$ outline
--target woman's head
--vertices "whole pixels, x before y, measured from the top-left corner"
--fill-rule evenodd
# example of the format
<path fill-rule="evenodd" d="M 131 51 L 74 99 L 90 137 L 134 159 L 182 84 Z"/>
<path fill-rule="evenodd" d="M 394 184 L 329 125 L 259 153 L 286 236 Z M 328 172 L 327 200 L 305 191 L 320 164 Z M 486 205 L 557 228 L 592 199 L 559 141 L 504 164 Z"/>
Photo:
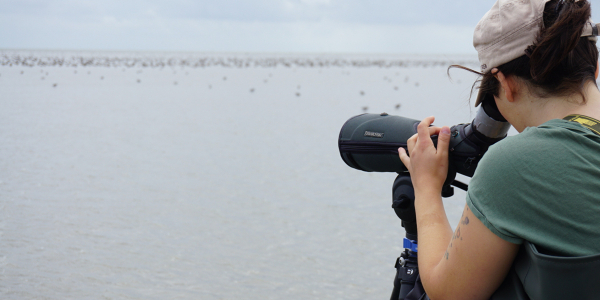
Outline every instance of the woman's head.
<path fill-rule="evenodd" d="M 500 84 L 491 70 L 495 68 L 506 76 L 514 76 L 522 83 L 527 85 L 528 90 L 536 96 L 542 98 L 556 95 L 563 96 L 579 94 L 585 99 L 583 92 L 585 84 L 591 80 L 595 83 L 595 76 L 598 59 L 598 51 L 596 44 L 597 27 L 589 21 L 591 13 L 590 3 L 585 0 L 580 1 L 570 0 L 559 1 L 555 0 L 498 0 L 490 11 L 484 16 L 475 29 L 474 38 L 474 45 L 479 55 L 483 75 L 481 79 L 476 106 L 483 101 L 493 100 L 493 95 L 497 96 Z"/>

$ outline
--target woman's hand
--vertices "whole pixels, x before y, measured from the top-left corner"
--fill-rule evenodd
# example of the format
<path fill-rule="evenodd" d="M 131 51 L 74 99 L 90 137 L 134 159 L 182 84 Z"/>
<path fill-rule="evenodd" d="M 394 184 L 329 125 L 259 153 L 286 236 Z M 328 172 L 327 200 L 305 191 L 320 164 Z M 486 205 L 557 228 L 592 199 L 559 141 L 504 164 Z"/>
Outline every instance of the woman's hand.
<path fill-rule="evenodd" d="M 442 127 L 429 127 L 435 119 L 433 116 L 423 119 L 417 128 L 417 133 L 407 140 L 407 146 L 410 157 L 407 154 L 405 148 L 399 148 L 400 159 L 410 172 L 412 181 L 416 192 L 433 192 L 440 194 L 447 175 L 449 162 L 448 158 L 450 135 L 450 128 L 446 126 Z M 437 150 L 434 145 L 430 135 L 438 135 Z"/>

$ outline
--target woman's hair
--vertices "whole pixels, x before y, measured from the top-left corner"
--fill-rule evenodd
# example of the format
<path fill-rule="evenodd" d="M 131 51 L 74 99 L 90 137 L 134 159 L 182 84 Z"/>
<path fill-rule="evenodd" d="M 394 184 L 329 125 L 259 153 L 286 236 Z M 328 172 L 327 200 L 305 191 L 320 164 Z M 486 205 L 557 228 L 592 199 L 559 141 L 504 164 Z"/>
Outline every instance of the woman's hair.
<path fill-rule="evenodd" d="M 581 37 L 582 30 L 589 20 L 591 13 L 590 3 L 586 0 L 553 0 L 546 3 L 543 15 L 543 21 L 540 25 L 540 31 L 533 45 L 529 46 L 524 55 L 497 67 L 505 76 L 519 76 L 535 95 L 542 98 L 557 95 L 563 96 L 577 94 L 583 96 L 583 104 L 586 100 L 583 91 L 585 84 L 590 80 L 596 84 L 595 76 L 598 60 L 598 49 L 595 42 L 586 37 Z M 478 80 L 480 92 L 488 95 L 484 101 L 491 98 L 491 95 L 498 96 L 500 83 L 491 72 L 483 73 L 475 72 L 483 76 Z M 466 68 L 458 66 L 450 66 L 455 67 Z"/>

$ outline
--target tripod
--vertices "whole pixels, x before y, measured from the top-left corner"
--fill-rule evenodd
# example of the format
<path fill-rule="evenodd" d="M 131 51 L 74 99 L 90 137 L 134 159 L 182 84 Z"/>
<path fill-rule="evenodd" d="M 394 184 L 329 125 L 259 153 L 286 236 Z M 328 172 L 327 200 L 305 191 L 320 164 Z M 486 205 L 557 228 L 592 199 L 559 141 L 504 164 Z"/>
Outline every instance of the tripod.
<path fill-rule="evenodd" d="M 393 200 L 392 207 L 397 215 L 401 220 L 401 225 L 405 228 L 406 234 L 403 245 L 404 249 L 403 253 L 396 260 L 395 267 L 397 271 L 394 281 L 394 287 L 390 300 L 396 300 L 429 299 L 426 295 L 424 290 L 420 282 L 418 264 L 418 241 L 416 217 L 414 202 L 415 201 L 414 188 L 409 173 L 405 172 L 398 175 L 395 180 L 393 186 Z M 442 197 L 451 197 L 454 193 L 453 187 L 448 184 L 443 187 L 442 193 Z"/>

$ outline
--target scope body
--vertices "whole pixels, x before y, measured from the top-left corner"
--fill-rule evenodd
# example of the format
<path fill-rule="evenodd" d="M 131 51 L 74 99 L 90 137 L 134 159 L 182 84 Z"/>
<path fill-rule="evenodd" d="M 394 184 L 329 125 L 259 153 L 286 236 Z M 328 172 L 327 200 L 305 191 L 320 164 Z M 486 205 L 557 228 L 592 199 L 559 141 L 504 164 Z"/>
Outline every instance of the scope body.
<path fill-rule="evenodd" d="M 407 171 L 400 159 L 398 153 L 398 147 L 407 148 L 407 140 L 417 132 L 418 120 L 383 113 L 381 114 L 362 114 L 351 118 L 343 125 L 339 135 L 338 144 L 341 157 L 348 166 L 360 170 L 370 172 L 395 172 L 399 173 Z M 480 159 L 490 146 L 505 137 L 510 126 L 497 111 L 489 113 L 481 106 L 473 122 L 451 126 L 451 138 L 449 146 L 449 181 L 453 180 L 456 172 L 467 176 L 472 177 Z M 433 143 L 437 145 L 437 136 L 432 136 Z M 487 110 L 493 110 L 495 106 Z M 495 118 L 489 116 L 495 114 Z"/>

